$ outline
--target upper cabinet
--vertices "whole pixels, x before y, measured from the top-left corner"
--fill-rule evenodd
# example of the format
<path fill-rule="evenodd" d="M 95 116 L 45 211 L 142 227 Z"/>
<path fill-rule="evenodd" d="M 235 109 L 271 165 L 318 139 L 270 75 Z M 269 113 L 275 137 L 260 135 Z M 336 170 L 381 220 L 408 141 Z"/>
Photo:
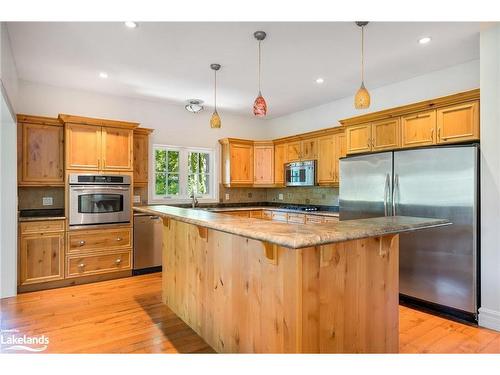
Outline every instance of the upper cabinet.
<path fill-rule="evenodd" d="M 221 154 L 222 158 L 221 169 L 222 167 L 222 184 L 227 187 L 232 186 L 249 186 L 254 184 L 254 150 L 253 141 L 227 138 L 219 141 L 222 148 Z"/>
<path fill-rule="evenodd" d="M 254 185 L 270 185 L 274 184 L 274 146 L 272 141 L 268 141 L 266 142 L 254 142 Z"/>
<path fill-rule="evenodd" d="M 133 167 L 133 130 L 139 124 L 119 121 L 105 120 L 73 116 L 69 115 L 59 115 L 59 118 L 65 123 L 66 145 L 66 169 L 92 170 L 95 171 L 132 171 Z"/>
<path fill-rule="evenodd" d="M 401 122 L 402 140 L 402 147 L 408 147 L 426 146 L 435 144 L 436 120 L 436 111 L 434 110 L 402 116 Z"/>
<path fill-rule="evenodd" d="M 149 139 L 150 133 L 154 130 L 145 128 L 134 128 L 133 151 L 133 156 L 134 186 L 143 186 L 147 185 L 149 177 Z"/>
<path fill-rule="evenodd" d="M 291 162 L 303 160 L 313 160 L 317 159 L 318 155 L 318 138 L 310 138 L 308 139 L 292 141 L 286 144 L 286 161 Z"/>
<path fill-rule="evenodd" d="M 283 143 L 274 145 L 274 183 L 277 185 L 284 185 L 284 165 L 286 161 L 287 145 L 288 144 Z"/>
<path fill-rule="evenodd" d="M 479 101 L 470 102 L 441 108 L 436 111 L 437 123 L 437 139 L 438 143 L 451 143 L 479 139 Z"/>
<path fill-rule="evenodd" d="M 346 155 L 346 137 L 344 131 L 334 133 L 322 136 L 318 138 L 318 151 L 317 174 L 317 181 L 319 185 L 336 185 L 340 182 L 339 169 L 339 159 Z"/>
<path fill-rule="evenodd" d="M 18 115 L 18 181 L 20 186 L 62 186 L 64 183 L 64 135 L 63 126 L 61 122 L 54 118 L 22 115 Z"/>
<path fill-rule="evenodd" d="M 391 150 L 401 148 L 409 148 L 479 140 L 479 90 L 473 90 L 448 96 L 368 114 L 339 121 L 345 126 L 347 142 L 347 153 L 351 154 Z"/>

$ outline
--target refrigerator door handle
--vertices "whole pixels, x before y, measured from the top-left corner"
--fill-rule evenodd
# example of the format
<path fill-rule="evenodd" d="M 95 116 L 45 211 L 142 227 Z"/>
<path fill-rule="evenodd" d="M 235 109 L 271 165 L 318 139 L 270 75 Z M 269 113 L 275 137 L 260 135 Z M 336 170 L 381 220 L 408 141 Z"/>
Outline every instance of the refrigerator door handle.
<path fill-rule="evenodd" d="M 396 197 L 397 191 L 399 188 L 399 175 L 397 174 L 395 174 L 394 179 L 394 183 L 392 195 L 392 214 L 393 216 L 397 216 L 396 207 Z"/>
<path fill-rule="evenodd" d="M 386 174 L 386 178 L 384 192 L 384 215 L 387 216 L 388 216 L 388 211 L 387 207 L 388 201 L 388 195 L 390 187 L 390 178 L 389 174 Z"/>

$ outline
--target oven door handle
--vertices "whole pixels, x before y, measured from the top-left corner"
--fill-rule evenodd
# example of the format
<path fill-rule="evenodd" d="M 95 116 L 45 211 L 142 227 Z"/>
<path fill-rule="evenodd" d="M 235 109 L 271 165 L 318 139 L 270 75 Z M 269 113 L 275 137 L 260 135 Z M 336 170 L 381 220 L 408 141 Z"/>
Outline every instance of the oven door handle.
<path fill-rule="evenodd" d="M 84 187 L 70 187 L 70 190 L 75 191 L 95 190 L 101 190 L 105 191 L 114 190 L 123 191 L 127 191 L 131 188 L 127 187 L 121 187 L 115 186 L 103 187 L 91 186 L 88 186 Z"/>

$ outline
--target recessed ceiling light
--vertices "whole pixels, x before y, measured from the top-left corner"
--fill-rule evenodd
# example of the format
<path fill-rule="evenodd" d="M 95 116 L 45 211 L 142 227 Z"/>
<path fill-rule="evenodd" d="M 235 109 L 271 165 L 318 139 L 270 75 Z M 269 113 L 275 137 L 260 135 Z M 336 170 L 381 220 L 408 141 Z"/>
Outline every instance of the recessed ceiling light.
<path fill-rule="evenodd" d="M 135 28 L 137 27 L 137 23 L 132 21 L 126 21 L 125 23 L 126 27 L 131 28 Z"/>
<path fill-rule="evenodd" d="M 190 99 L 186 101 L 185 109 L 190 112 L 195 114 L 201 112 L 204 108 L 203 104 L 204 102 L 203 100 L 197 99 Z"/>
<path fill-rule="evenodd" d="M 317 84 L 322 84 L 324 83 L 324 79 L 320 77 L 321 78 L 317 78 L 316 81 Z"/>
<path fill-rule="evenodd" d="M 427 44 L 431 41 L 431 37 L 424 37 L 418 40 L 419 44 Z"/>
<path fill-rule="evenodd" d="M 105 72 L 100 72 L 99 75 L 100 78 L 104 79 L 108 78 L 108 74 Z"/>

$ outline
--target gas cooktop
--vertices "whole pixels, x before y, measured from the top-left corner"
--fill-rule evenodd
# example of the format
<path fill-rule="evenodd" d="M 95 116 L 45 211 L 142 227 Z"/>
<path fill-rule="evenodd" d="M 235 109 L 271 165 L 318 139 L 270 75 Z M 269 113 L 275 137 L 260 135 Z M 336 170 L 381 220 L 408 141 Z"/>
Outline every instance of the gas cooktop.
<path fill-rule="evenodd" d="M 286 206 L 282 206 L 279 208 L 285 209 L 301 211 L 309 211 L 307 212 L 314 211 L 318 211 L 319 209 L 319 207 L 315 206 L 308 206 L 290 205 L 284 205 Z"/>

